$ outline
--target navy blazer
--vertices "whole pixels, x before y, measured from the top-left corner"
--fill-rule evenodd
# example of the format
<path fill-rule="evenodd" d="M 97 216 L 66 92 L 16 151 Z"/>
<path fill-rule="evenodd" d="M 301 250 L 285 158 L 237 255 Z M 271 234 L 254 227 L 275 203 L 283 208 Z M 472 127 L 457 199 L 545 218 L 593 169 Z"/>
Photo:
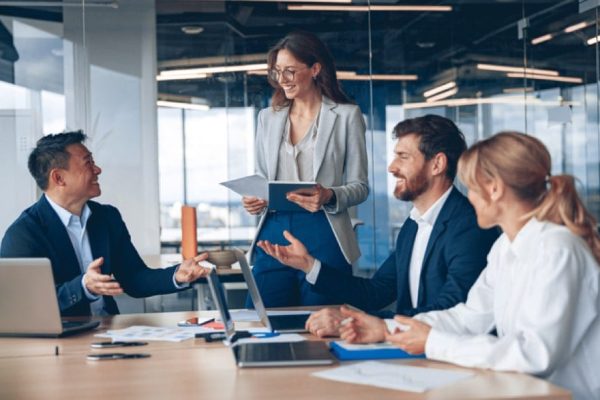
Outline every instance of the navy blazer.
<path fill-rule="evenodd" d="M 52 267 L 60 311 L 62 316 L 75 316 L 90 315 L 89 301 L 86 296 L 81 285 L 82 273 L 74 250 L 65 227 L 45 197 L 43 195 L 39 201 L 24 211 L 14 223 L 7 230 L 0 246 L 0 257 L 42 257 L 50 259 Z M 88 200 L 91 215 L 86 225 L 93 258 L 104 257 L 104 262 L 101 268 L 103 274 L 112 274 L 127 294 L 134 297 L 143 297 L 160 294 L 171 293 L 177 291 L 173 283 L 173 276 L 176 266 L 163 269 L 149 269 L 142 260 L 131 242 L 130 236 L 118 210 L 110 205 L 104 205 Z M 110 296 L 104 296 L 105 308 L 108 313 L 117 315 L 118 309 L 115 300 Z"/>
<path fill-rule="evenodd" d="M 468 292 L 485 266 L 488 252 L 499 234 L 497 229 L 485 230 L 478 227 L 474 209 L 468 200 L 454 187 L 441 210 L 432 230 L 425 254 L 420 279 L 417 308 L 413 307 L 410 296 L 409 285 L 409 269 L 412 250 L 418 227 L 415 221 L 409 218 L 404 223 L 398 235 L 395 252 L 391 254 L 371 279 L 358 278 L 350 275 L 346 276 L 330 266 L 323 264 L 314 287 L 318 291 L 333 295 L 339 303 L 347 303 L 371 312 L 375 312 L 396 301 L 396 314 L 412 316 L 418 313 L 449 308 L 466 300 Z M 378 313 L 383 317 L 390 317 L 394 314 L 390 311 Z"/>

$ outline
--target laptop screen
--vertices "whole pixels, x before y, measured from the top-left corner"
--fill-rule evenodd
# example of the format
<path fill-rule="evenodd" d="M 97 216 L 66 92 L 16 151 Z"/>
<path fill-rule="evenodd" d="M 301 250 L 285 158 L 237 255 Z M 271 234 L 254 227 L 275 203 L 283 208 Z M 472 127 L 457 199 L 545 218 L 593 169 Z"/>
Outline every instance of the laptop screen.
<path fill-rule="evenodd" d="M 212 295 L 220 314 L 225 328 L 225 332 L 228 340 L 232 338 L 235 333 L 234 323 L 229 312 L 224 288 L 219 278 L 215 269 L 213 269 L 208 276 L 207 279 Z"/>
<path fill-rule="evenodd" d="M 256 311 L 263 325 L 270 330 L 273 330 L 270 321 L 255 280 L 245 257 L 241 251 L 237 249 L 233 250 L 240 265 L 248 290 Z"/>

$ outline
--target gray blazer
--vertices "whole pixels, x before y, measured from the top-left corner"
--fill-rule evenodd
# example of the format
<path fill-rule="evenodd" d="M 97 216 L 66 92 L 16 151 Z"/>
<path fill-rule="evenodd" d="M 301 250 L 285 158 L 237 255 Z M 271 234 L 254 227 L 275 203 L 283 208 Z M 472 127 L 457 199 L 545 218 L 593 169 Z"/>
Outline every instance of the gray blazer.
<path fill-rule="evenodd" d="M 325 213 L 344 256 L 350 264 L 360 257 L 360 251 L 351 224 L 348 208 L 359 204 L 366 200 L 369 192 L 368 179 L 368 163 L 365 139 L 365 122 L 358 106 L 350 104 L 338 104 L 323 96 L 318 125 L 313 164 L 315 180 L 325 187 L 330 188 L 335 192 L 337 200 L 335 205 L 324 207 Z M 280 146 L 283 138 L 285 124 L 289 111 L 289 107 L 277 110 L 270 107 L 259 111 L 256 140 L 256 169 L 258 174 L 270 180 L 275 180 Z M 257 233 L 250 250 L 249 259 L 252 260 L 252 252 L 266 216 L 264 213 L 258 227 Z"/>

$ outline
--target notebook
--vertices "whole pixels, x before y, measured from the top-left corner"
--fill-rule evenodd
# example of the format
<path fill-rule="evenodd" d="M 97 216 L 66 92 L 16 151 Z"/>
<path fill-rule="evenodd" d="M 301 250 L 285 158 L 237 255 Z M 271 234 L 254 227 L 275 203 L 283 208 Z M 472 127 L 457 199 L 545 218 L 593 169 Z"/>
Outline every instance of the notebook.
<path fill-rule="evenodd" d="M 60 337 L 95 328 L 101 322 L 92 320 L 78 321 L 62 321 L 57 300 L 51 264 L 48 259 L 40 258 L 0 258 L 0 336 L 19 336 Z"/>
<path fill-rule="evenodd" d="M 270 316 L 268 315 L 258 289 L 256 282 L 244 255 L 240 250 L 234 249 L 235 254 L 240 266 L 256 311 L 260 319 L 264 326 L 274 331 L 282 333 L 306 332 L 305 324 L 311 313 L 301 314 L 295 314 Z"/>
<path fill-rule="evenodd" d="M 255 342 L 247 343 L 238 343 L 236 330 L 228 308 L 224 289 L 214 269 L 207 278 L 213 298 L 224 324 L 227 339 L 230 344 L 237 366 L 242 368 L 249 367 L 273 367 L 319 365 L 329 365 L 335 362 L 326 343 L 319 341 L 307 341 L 287 343 L 276 342 L 260 343 Z"/>

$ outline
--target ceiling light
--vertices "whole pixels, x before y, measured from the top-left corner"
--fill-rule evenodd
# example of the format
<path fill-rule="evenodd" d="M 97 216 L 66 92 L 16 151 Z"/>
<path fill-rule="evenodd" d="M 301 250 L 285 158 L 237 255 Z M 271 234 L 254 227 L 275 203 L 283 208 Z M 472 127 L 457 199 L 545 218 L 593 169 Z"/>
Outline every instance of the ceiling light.
<path fill-rule="evenodd" d="M 210 109 L 209 105 L 203 104 L 197 104 L 181 102 L 170 101 L 162 100 L 157 100 L 157 106 L 164 107 L 184 109 L 197 110 L 202 111 L 206 111 Z"/>
<path fill-rule="evenodd" d="M 453 96 L 458 93 L 458 89 L 459 88 L 455 87 L 451 89 L 433 96 L 426 99 L 426 102 L 433 102 Z"/>
<path fill-rule="evenodd" d="M 425 97 L 429 97 L 441 92 L 451 89 L 457 86 L 455 81 L 451 81 L 438 86 L 428 90 L 423 93 L 424 98 Z"/>
<path fill-rule="evenodd" d="M 52 1 L 26 1 L 23 0 L 19 1 L 0 1 L 0 6 L 7 6 L 30 7 L 101 7 L 118 8 L 118 2 L 115 0 L 110 1 L 106 0 L 99 0 L 93 1 L 89 0 L 81 2 L 74 2 Z"/>
<path fill-rule="evenodd" d="M 380 11 L 395 11 L 418 12 L 448 12 L 452 11 L 452 6 L 419 5 L 350 5 L 346 6 L 328 5 L 315 5 L 303 4 L 301 5 L 288 5 L 287 9 L 291 11 L 342 11 L 357 12 Z"/>
<path fill-rule="evenodd" d="M 363 75 L 353 74 L 345 74 L 347 75 L 338 76 L 338 80 L 362 80 L 366 81 L 371 80 L 394 81 L 411 81 L 418 80 L 418 75 L 402 74 L 373 74 L 369 75 L 367 74 Z"/>
<path fill-rule="evenodd" d="M 534 89 L 531 87 L 516 87 L 512 88 L 503 88 L 503 93 L 510 94 L 528 92 L 533 92 Z"/>
<path fill-rule="evenodd" d="M 445 106 L 448 107 L 455 107 L 485 104 L 500 104 L 511 105 L 534 104 L 537 106 L 542 106 L 553 107 L 567 105 L 579 106 L 580 102 L 549 101 L 545 101 L 531 96 L 525 97 L 521 95 L 516 96 L 505 96 L 486 98 L 459 98 L 430 102 L 406 103 L 401 106 L 405 109 L 415 109 L 435 107 Z"/>
<path fill-rule="evenodd" d="M 553 36 L 552 34 L 546 34 L 535 38 L 531 40 L 531 44 L 534 45 L 536 45 L 550 40 L 554 37 Z"/>
<path fill-rule="evenodd" d="M 529 68 L 510 66 L 490 64 L 477 64 L 476 68 L 480 70 L 497 71 L 501 72 L 522 73 L 530 73 L 544 75 L 555 76 L 559 75 L 558 71 L 552 70 L 541 69 L 533 68 Z"/>
<path fill-rule="evenodd" d="M 258 70 L 266 70 L 269 66 L 265 63 L 261 63 L 259 64 L 233 65 L 196 68 L 181 69 L 162 71 L 159 75 L 167 77 L 186 75 L 207 74 L 216 73 L 239 72 Z"/>
<path fill-rule="evenodd" d="M 181 31 L 186 34 L 191 35 L 196 35 L 201 33 L 204 31 L 204 27 L 200 26 L 183 26 L 182 28 L 181 26 Z"/>
<path fill-rule="evenodd" d="M 593 45 L 599 42 L 600 40 L 600 36 L 596 36 L 596 37 L 591 38 L 587 40 L 587 44 L 589 45 Z"/>
<path fill-rule="evenodd" d="M 208 77 L 213 75 L 211 74 L 204 74 L 200 73 L 198 74 L 186 74 L 171 76 L 165 76 L 161 74 L 157 75 L 156 80 L 159 81 L 186 80 L 203 79 L 209 78 Z"/>
<path fill-rule="evenodd" d="M 583 83 L 583 79 L 576 77 L 553 76 L 535 74 L 527 73 L 507 73 L 507 77 L 514 78 L 522 78 L 538 80 L 543 80 L 563 82 L 574 83 Z"/>
<path fill-rule="evenodd" d="M 582 22 L 570 26 L 564 29 L 564 32 L 567 33 L 571 33 L 582 29 L 588 26 L 588 23 L 586 22 Z"/>

